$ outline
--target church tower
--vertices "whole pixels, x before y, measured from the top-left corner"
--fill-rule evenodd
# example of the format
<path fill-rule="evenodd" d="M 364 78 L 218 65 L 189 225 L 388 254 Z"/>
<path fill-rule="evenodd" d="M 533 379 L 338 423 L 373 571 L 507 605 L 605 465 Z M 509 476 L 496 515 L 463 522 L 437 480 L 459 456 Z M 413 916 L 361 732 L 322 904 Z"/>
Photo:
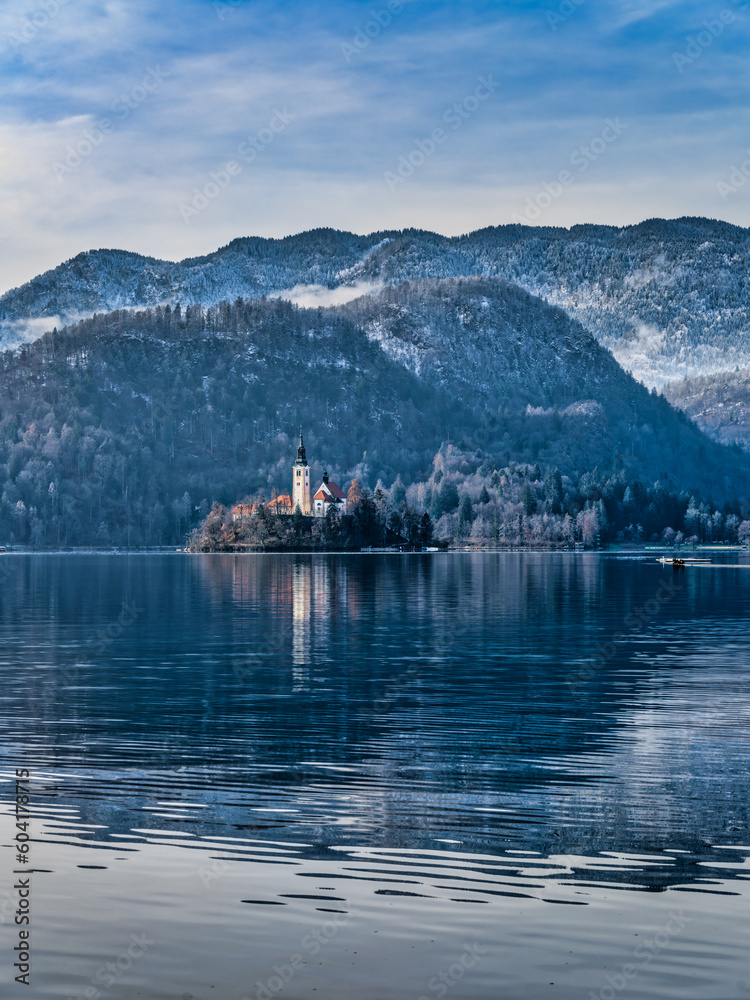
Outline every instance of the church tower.
<path fill-rule="evenodd" d="M 293 467 L 292 513 L 296 512 L 297 506 L 304 515 L 312 515 L 310 475 L 310 469 L 307 462 L 301 426 L 299 444 L 297 451 L 297 457 Z"/>

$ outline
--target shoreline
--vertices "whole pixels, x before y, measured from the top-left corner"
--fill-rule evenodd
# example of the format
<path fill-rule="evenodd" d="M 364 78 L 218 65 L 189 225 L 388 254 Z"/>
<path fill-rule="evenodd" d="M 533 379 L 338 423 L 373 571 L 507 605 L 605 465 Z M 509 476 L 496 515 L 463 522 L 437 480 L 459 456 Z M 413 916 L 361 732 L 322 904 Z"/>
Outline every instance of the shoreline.
<path fill-rule="evenodd" d="M 503 554 L 596 555 L 654 555 L 679 557 L 683 555 L 699 553 L 747 553 L 750 557 L 750 549 L 738 545 L 718 546 L 706 545 L 679 549 L 656 546 L 624 547 L 614 546 L 597 549 L 536 547 L 532 546 L 514 547 L 450 547 L 429 551 L 409 550 L 323 549 L 302 548 L 298 549 L 257 549 L 198 551 L 174 547 L 157 547 L 145 549 L 119 549 L 86 547 L 62 549 L 35 549 L 17 548 L 0 552 L 0 564 L 5 556 L 79 556 L 83 555 L 126 556 L 186 555 L 191 556 L 297 556 L 301 555 L 422 556 Z"/>

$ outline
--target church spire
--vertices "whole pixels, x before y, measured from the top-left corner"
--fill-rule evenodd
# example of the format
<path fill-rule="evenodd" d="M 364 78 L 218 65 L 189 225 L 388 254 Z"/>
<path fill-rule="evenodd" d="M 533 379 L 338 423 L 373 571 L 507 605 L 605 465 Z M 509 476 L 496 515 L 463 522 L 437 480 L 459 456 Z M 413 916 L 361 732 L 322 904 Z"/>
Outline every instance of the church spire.
<path fill-rule="evenodd" d="M 300 426 L 300 430 L 299 445 L 297 451 L 297 459 L 296 464 L 301 465 L 307 465 L 306 456 L 306 451 L 304 446 L 302 430 L 302 426 Z"/>
<path fill-rule="evenodd" d="M 310 474 L 311 470 L 306 459 L 306 453 L 302 434 L 302 430 L 300 426 L 300 435 L 296 461 L 293 468 L 292 508 L 295 512 L 298 508 L 302 514 L 309 517 L 312 513 Z"/>

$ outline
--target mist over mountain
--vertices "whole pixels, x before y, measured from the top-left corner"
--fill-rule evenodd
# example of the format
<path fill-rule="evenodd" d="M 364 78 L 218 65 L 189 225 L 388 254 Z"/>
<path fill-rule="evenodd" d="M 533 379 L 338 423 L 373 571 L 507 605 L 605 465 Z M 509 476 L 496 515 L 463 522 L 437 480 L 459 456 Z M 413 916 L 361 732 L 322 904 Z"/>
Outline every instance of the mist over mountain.
<path fill-rule="evenodd" d="M 284 300 L 236 301 L 215 306 L 113 312 L 82 321 L 2 356 L 0 387 L 0 536 L 40 544 L 178 544 L 215 499 L 228 504 L 256 492 L 288 491 L 296 430 L 302 422 L 315 478 L 327 468 L 344 488 L 354 475 L 365 483 L 425 480 L 431 475 L 436 452 L 448 442 L 462 451 L 464 468 L 501 468 L 511 463 L 536 463 L 573 477 L 593 467 L 723 500 L 750 495 L 750 459 L 711 442 L 686 417 L 625 373 L 606 350 L 561 310 L 496 277 L 410 282 L 327 309 L 304 309 Z"/>
<path fill-rule="evenodd" d="M 323 228 L 283 239 L 241 238 L 207 256 L 171 263 L 113 249 L 86 252 L 0 297 L 0 342 L 9 345 L 34 339 L 47 329 L 101 311 L 162 305 L 213 305 L 239 297 L 252 299 L 281 293 L 302 305 L 330 305 L 356 298 L 360 293 L 407 281 L 465 276 L 502 277 L 566 310 L 615 355 L 620 364 L 650 386 L 750 364 L 750 294 L 746 277 L 750 266 L 750 231 L 721 222 L 691 217 L 670 221 L 656 219 L 625 228 L 585 225 L 570 228 L 500 226 L 453 238 L 415 230 L 384 232 L 363 236 Z"/>

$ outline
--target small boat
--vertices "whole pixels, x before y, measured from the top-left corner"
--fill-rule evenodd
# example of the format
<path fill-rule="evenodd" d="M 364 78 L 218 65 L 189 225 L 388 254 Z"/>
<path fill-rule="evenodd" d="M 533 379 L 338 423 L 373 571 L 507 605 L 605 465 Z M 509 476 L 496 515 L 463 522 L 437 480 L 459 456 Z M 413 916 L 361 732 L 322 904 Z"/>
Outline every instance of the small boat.
<path fill-rule="evenodd" d="M 664 565 L 671 565 L 676 568 L 680 568 L 686 565 L 699 564 L 712 564 L 712 559 L 703 557 L 662 557 L 657 561 Z"/>

